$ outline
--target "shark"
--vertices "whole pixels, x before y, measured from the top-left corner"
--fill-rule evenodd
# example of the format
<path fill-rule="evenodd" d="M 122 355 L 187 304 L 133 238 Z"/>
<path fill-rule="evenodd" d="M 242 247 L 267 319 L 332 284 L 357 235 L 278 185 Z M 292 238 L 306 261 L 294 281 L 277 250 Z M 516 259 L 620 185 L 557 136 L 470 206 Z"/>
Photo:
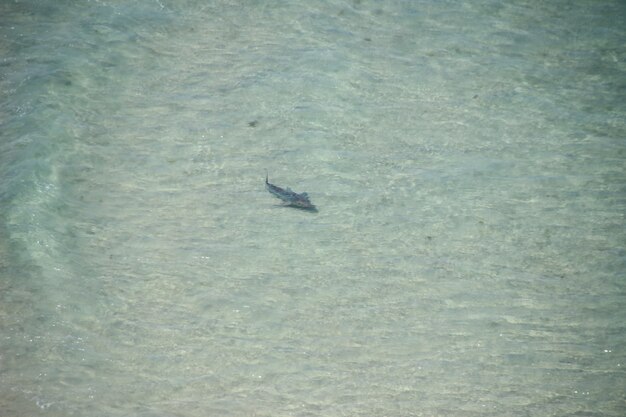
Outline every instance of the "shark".
<path fill-rule="evenodd" d="M 292 207 L 309 211 L 317 212 L 317 208 L 312 204 L 307 193 L 305 192 L 301 193 L 297 193 L 288 188 L 284 189 L 269 182 L 267 171 L 266 174 L 265 187 L 271 194 L 283 201 L 284 205 L 288 207 Z"/>

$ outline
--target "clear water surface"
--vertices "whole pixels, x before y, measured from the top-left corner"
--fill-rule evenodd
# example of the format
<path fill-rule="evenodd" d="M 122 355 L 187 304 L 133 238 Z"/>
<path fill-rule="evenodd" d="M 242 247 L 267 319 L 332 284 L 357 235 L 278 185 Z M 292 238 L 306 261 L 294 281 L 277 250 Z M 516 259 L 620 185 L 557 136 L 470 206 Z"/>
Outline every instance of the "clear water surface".
<path fill-rule="evenodd" d="M 626 409 L 626 142 L 626 5 L 619 1 L 321 1 L 24 1 L 0 3 L 0 416 L 623 416 Z M 282 207 L 263 187 L 266 168 L 273 184 L 309 192 L 318 214 Z"/>

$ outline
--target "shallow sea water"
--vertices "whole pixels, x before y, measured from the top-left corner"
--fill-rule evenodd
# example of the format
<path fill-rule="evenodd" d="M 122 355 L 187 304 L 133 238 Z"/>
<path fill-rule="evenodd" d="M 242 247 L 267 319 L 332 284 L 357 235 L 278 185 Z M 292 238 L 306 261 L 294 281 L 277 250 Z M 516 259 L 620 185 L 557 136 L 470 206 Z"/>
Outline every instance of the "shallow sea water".
<path fill-rule="evenodd" d="M 0 416 L 622 416 L 626 406 L 626 232 L 625 145 L 626 8 L 621 2 L 559 1 L 546 5 L 531 1 L 308 2 L 94 1 L 32 1 L 3 2 L 0 12 Z M 312 213 L 283 207 L 263 187 L 266 168 L 273 184 L 308 192 L 320 212 Z"/>

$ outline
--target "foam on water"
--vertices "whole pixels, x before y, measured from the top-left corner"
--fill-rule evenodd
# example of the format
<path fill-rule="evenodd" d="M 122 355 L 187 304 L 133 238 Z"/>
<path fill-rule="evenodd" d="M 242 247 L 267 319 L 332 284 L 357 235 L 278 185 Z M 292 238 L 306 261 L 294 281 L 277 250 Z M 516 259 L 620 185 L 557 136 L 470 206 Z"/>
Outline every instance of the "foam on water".
<path fill-rule="evenodd" d="M 539 5 L 534 2 L 328 2 L 239 4 L 147 1 L 133 2 L 17 2 L 0 4 L 0 93 L 0 415 L 204 416 L 379 415 L 395 416 L 620 415 L 626 402 L 624 201 L 625 109 L 622 93 L 626 70 L 624 7 L 618 4 L 579 1 Z M 276 183 L 310 195 L 320 211 L 316 214 L 280 207 L 264 189 L 265 168 Z"/>

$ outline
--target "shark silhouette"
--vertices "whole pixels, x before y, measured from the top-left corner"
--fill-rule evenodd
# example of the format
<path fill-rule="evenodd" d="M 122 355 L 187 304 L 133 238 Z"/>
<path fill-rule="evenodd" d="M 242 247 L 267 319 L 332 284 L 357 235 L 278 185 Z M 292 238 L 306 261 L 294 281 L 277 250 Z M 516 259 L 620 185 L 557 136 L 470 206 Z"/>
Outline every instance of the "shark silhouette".
<path fill-rule="evenodd" d="M 284 189 L 268 182 L 268 175 L 266 171 L 266 176 L 265 185 L 267 190 L 276 197 L 283 201 L 285 206 L 297 208 L 310 211 L 317 211 L 316 207 L 310 202 L 307 192 L 301 193 L 297 193 L 288 188 Z"/>

